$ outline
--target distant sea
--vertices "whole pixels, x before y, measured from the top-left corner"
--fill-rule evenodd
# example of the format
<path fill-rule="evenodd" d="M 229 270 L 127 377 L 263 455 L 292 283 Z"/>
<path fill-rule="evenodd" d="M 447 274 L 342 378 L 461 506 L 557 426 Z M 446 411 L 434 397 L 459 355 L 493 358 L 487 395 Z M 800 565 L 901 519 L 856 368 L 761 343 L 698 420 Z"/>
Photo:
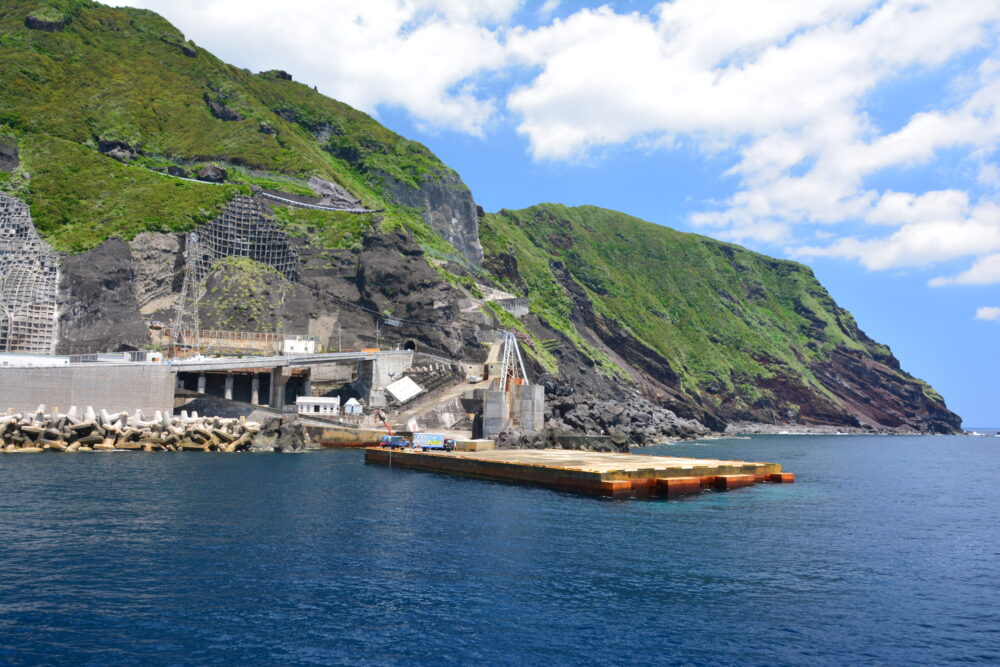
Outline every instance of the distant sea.
<path fill-rule="evenodd" d="M 798 475 L 794 485 L 766 485 L 672 501 L 611 501 L 505 484 L 365 465 L 358 450 L 300 454 L 0 454 L 0 664 L 169 664 L 208 663 L 251 665 L 404 664 L 922 664 L 1000 663 L 1000 437 L 754 436 L 640 449 L 641 453 L 777 461 Z"/>

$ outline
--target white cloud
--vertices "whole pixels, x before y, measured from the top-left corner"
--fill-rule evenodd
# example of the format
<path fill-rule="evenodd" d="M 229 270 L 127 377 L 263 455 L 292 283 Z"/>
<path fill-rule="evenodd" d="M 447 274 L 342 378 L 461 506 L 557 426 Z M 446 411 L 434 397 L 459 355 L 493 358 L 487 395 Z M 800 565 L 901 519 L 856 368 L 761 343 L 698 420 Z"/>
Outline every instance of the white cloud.
<path fill-rule="evenodd" d="M 549 16 L 557 10 L 560 4 L 560 0 L 546 0 L 540 8 L 539 7 L 538 13 L 543 16 Z"/>
<path fill-rule="evenodd" d="M 975 314 L 975 319 L 986 320 L 996 320 L 1000 319 L 1000 307 L 980 307 Z"/>
<path fill-rule="evenodd" d="M 872 223 L 893 225 L 910 223 L 959 220 L 965 217 L 969 208 L 969 197 L 967 192 L 956 190 L 943 190 L 939 191 L 929 191 L 921 195 L 910 193 L 886 191 L 866 214 L 866 220 Z"/>
<path fill-rule="evenodd" d="M 381 104 L 406 108 L 425 126 L 453 128 L 473 134 L 480 133 L 493 114 L 497 103 L 470 83 L 479 74 L 503 65 L 505 57 L 500 34 L 491 24 L 507 21 L 521 0 L 483 0 L 471 3 L 463 0 L 298 0 L 293 6 L 261 0 L 126 0 L 122 3 L 154 9 L 176 24 L 191 39 L 207 46 L 225 60 L 256 70 L 279 68 L 292 72 L 296 79 L 318 87 L 324 93 L 372 113 Z"/>
<path fill-rule="evenodd" d="M 608 7 L 584 10 L 535 31 L 515 31 L 506 42 L 511 57 L 540 69 L 538 75 L 508 97 L 506 105 L 520 117 L 519 131 L 528 138 L 535 158 L 553 160 L 578 159 L 599 146 L 629 142 L 655 146 L 657 138 L 687 135 L 713 151 L 732 149 L 737 157 L 727 173 L 740 178 L 740 187 L 720 207 L 693 213 L 691 222 L 727 239 L 793 243 L 800 223 L 835 225 L 857 221 L 900 227 L 884 239 L 844 238 L 825 248 L 802 248 L 796 253 L 856 258 L 872 269 L 924 265 L 952 257 L 978 254 L 995 243 L 996 226 L 983 219 L 989 200 L 974 201 L 966 188 L 907 192 L 866 188 L 866 179 L 886 169 L 930 164 L 942 150 L 957 149 L 983 153 L 995 149 L 1000 138 L 1000 82 L 996 58 L 986 58 L 955 85 L 955 96 L 940 108 L 916 108 L 898 129 L 881 133 L 864 110 L 868 96 L 902 73 L 935 68 L 978 45 L 996 48 L 1000 3 L 922 2 L 915 0 L 828 2 L 769 2 L 765 12 L 758 3 L 738 1 L 675 0 L 651 12 L 618 14 Z M 995 169 L 984 162 L 978 177 L 990 181 Z"/>
<path fill-rule="evenodd" d="M 969 269 L 953 277 L 938 277 L 931 280 L 928 284 L 935 287 L 949 285 L 984 285 L 1000 283 L 1000 253 L 979 258 Z"/>
<path fill-rule="evenodd" d="M 787 251 L 795 257 L 835 257 L 859 260 L 869 270 L 881 270 L 908 267 L 925 267 L 941 261 L 989 252 L 1000 251 L 1000 206 L 993 204 L 984 204 L 975 208 L 967 219 L 959 221 L 928 220 L 905 225 L 888 237 L 868 240 L 862 240 L 851 237 L 842 239 L 826 247 L 811 247 L 791 248 Z"/>

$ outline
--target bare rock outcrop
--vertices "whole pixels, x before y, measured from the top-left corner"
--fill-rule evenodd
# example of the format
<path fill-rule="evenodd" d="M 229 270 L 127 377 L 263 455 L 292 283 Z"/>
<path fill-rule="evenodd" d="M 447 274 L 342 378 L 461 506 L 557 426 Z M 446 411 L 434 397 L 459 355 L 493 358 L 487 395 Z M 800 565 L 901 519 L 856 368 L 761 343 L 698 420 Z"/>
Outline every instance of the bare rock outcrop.
<path fill-rule="evenodd" d="M 150 334 L 140 314 L 135 291 L 135 276 L 130 248 L 124 241 L 116 237 L 108 240 L 93 250 L 63 258 L 60 269 L 59 298 L 59 339 L 56 351 L 61 354 L 75 354 L 99 351 L 134 350 L 143 349 L 150 344 Z"/>
<path fill-rule="evenodd" d="M 0 135 L 0 172 L 13 172 L 19 165 L 19 152 L 16 143 L 12 140 Z"/>
<path fill-rule="evenodd" d="M 183 235 L 162 233 L 145 232 L 136 236 L 129 244 L 135 278 L 135 294 L 140 312 L 147 315 L 163 309 L 174 307 L 182 285 L 183 257 Z"/>
<path fill-rule="evenodd" d="M 471 262 L 478 266 L 482 264 L 483 252 L 479 237 L 479 226 L 476 205 L 468 188 L 456 173 L 449 172 L 421 180 L 419 189 L 400 181 L 387 174 L 380 174 L 389 194 L 396 202 L 421 211 L 425 222 L 451 244 Z"/>
<path fill-rule="evenodd" d="M 228 177 L 227 171 L 222 167 L 215 165 L 207 165 L 198 171 L 197 176 L 199 180 L 215 183 L 224 183 Z"/>

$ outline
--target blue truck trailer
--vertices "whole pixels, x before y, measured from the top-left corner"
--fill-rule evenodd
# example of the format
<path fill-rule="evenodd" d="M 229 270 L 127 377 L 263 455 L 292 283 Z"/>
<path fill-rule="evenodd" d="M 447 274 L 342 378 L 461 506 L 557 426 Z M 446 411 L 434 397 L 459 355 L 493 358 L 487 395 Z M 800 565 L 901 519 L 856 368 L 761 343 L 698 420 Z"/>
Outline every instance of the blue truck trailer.
<path fill-rule="evenodd" d="M 443 434 L 429 433 L 413 433 L 413 447 L 425 451 L 452 451 L 455 447 L 455 443 L 453 439 L 446 438 Z"/>

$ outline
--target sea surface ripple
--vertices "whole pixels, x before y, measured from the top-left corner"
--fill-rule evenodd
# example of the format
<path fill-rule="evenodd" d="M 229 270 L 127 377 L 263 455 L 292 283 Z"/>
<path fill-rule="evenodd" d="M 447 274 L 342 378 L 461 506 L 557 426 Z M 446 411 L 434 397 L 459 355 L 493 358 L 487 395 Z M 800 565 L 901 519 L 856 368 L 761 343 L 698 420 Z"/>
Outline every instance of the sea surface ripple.
<path fill-rule="evenodd" d="M 798 474 L 795 485 L 766 485 L 672 501 L 609 501 L 535 488 L 365 465 L 358 450 L 301 454 L 0 454 L 0 664 L 465 664 L 780 663 L 785 664 L 1000 663 L 1000 438 L 943 437 L 756 436 L 649 448 L 642 453 L 773 461 Z"/>

